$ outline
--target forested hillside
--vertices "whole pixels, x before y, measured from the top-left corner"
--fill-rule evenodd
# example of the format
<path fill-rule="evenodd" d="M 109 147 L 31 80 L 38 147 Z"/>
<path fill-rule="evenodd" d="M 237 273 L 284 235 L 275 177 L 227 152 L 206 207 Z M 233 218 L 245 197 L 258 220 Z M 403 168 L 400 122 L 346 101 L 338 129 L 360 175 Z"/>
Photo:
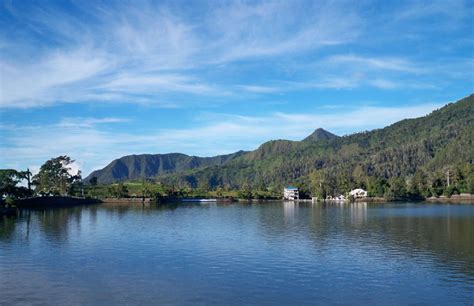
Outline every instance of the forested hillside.
<path fill-rule="evenodd" d="M 455 103 L 449 104 L 421 118 L 403 120 L 385 128 L 340 137 L 318 128 L 313 134 L 301 141 L 276 140 L 265 143 L 253 152 L 239 152 L 234 154 L 206 159 L 177 154 L 171 155 L 149 155 L 125 157 L 113 162 L 103 170 L 91 174 L 91 176 L 98 175 L 99 182 L 109 182 L 127 179 L 151 177 L 161 182 L 181 187 L 190 187 L 239 189 L 246 188 L 257 190 L 279 189 L 286 184 L 295 184 L 311 193 L 323 195 L 343 193 L 355 187 L 367 188 L 372 195 L 383 195 L 390 191 L 390 186 L 402 185 L 414 188 L 420 193 L 437 193 L 435 186 L 446 186 L 448 177 L 452 183 L 463 191 L 467 190 L 473 170 L 474 147 L 472 142 L 474 138 L 474 94 Z"/>
<path fill-rule="evenodd" d="M 152 154 L 130 155 L 122 157 L 113 161 L 103 169 L 92 172 L 84 181 L 88 184 L 92 179 L 101 184 L 107 184 L 120 181 L 141 179 L 142 178 L 152 178 L 161 175 L 212 166 L 221 165 L 240 156 L 246 152 L 241 151 L 231 154 L 212 157 L 202 157 L 190 156 L 178 153 L 162 154 Z"/>
<path fill-rule="evenodd" d="M 444 173 L 449 169 L 458 176 L 461 171 L 465 176 L 474 156 L 473 138 L 474 128 L 474 96 L 472 95 L 455 103 L 450 104 L 422 118 L 403 120 L 385 128 L 341 137 L 331 137 L 310 141 L 311 137 L 299 142 L 281 140 L 267 142 L 254 151 L 246 154 L 224 165 L 194 171 L 181 175 L 162 177 L 167 182 L 179 185 L 203 182 L 211 187 L 221 186 L 233 189 L 247 186 L 252 189 L 271 188 L 280 188 L 286 184 L 296 184 L 312 190 L 311 181 L 319 181 L 318 185 L 326 186 L 325 193 L 341 193 L 351 188 L 359 186 L 370 189 L 370 181 L 377 181 L 381 184 L 389 179 L 402 178 L 406 180 L 413 178 L 417 171 L 430 180 L 444 179 Z M 434 182 L 440 185 L 444 182 Z"/>

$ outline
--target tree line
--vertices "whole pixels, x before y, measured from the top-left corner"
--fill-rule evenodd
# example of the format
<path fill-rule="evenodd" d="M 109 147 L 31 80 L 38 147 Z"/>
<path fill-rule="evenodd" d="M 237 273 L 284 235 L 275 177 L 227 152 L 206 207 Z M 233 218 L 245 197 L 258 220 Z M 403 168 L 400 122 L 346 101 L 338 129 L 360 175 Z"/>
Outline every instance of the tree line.
<path fill-rule="evenodd" d="M 25 198 L 33 196 L 65 196 L 77 193 L 82 184 L 81 174 L 80 170 L 74 175 L 70 166 L 74 161 L 68 156 L 63 155 L 46 161 L 40 168 L 39 172 L 33 176 L 30 170 L 23 171 L 19 171 L 12 169 L 0 169 L 0 197 L 7 202 L 20 198 Z M 20 184 L 26 181 L 26 186 Z"/>
<path fill-rule="evenodd" d="M 15 199 L 36 196 L 74 196 L 108 198 L 142 197 L 159 199 L 170 198 L 197 197 L 205 197 L 252 199 L 276 199 L 281 198 L 284 184 L 266 184 L 265 179 L 245 180 L 239 188 L 234 188 L 230 185 L 209 184 L 206 180 L 193 187 L 186 184 L 160 182 L 159 178 L 153 179 L 147 179 L 103 185 L 97 184 L 97 178 L 93 177 L 87 182 L 83 182 L 80 170 L 72 174 L 71 164 L 75 161 L 68 156 L 63 155 L 49 160 L 44 163 L 37 174 L 33 176 L 29 169 L 22 171 L 7 169 L 0 170 L 0 195 L 5 203 Z M 289 182 L 299 188 L 301 198 L 317 197 L 322 200 L 330 196 L 345 195 L 352 189 L 359 188 L 367 190 L 369 197 L 382 197 L 387 200 L 408 199 L 422 199 L 434 196 L 450 196 L 463 193 L 474 194 L 474 165 L 470 163 L 459 163 L 453 166 L 447 166 L 436 171 L 432 171 L 419 167 L 413 175 L 403 176 L 386 177 L 367 174 L 363 166 L 359 165 L 354 167 L 349 164 L 315 170 L 306 175 L 289 177 Z"/>

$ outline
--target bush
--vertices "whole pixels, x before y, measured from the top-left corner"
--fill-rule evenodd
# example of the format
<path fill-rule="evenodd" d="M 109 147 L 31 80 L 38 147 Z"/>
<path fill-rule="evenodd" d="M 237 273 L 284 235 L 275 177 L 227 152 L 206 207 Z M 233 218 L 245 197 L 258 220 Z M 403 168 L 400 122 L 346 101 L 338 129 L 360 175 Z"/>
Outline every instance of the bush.
<path fill-rule="evenodd" d="M 8 208 L 9 207 L 13 207 L 15 205 L 15 201 L 13 197 L 8 196 L 8 197 L 5 198 L 5 202 L 4 202 L 6 207 Z"/>
<path fill-rule="evenodd" d="M 444 195 L 447 195 L 445 196 L 450 197 L 455 194 L 459 194 L 459 191 L 456 186 L 452 185 L 448 187 L 444 190 Z"/>

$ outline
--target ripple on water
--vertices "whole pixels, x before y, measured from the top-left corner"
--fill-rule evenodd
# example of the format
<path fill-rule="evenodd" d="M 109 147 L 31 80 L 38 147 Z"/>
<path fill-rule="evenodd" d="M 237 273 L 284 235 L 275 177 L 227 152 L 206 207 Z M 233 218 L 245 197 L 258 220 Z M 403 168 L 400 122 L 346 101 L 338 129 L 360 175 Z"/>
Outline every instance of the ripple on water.
<path fill-rule="evenodd" d="M 13 222 L 0 224 L 0 303 L 6 303 L 131 304 L 293 304 L 362 303 L 390 304 L 423 303 L 445 304 L 450 302 L 469 303 L 473 301 L 474 279 L 474 206 L 398 204 L 372 205 L 334 205 L 277 203 L 254 205 L 198 205 L 155 207 L 141 209 L 106 206 L 27 212 Z"/>

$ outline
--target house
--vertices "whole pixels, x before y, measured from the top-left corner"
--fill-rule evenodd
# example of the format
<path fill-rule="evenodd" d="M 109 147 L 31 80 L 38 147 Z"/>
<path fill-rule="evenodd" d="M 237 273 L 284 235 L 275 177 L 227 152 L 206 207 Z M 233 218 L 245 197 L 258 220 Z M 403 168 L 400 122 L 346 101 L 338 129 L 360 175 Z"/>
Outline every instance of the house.
<path fill-rule="evenodd" d="M 356 189 L 355 189 L 351 191 L 350 190 L 350 195 L 355 198 L 363 198 L 367 197 L 367 191 L 364 190 L 360 188 Z"/>
<path fill-rule="evenodd" d="M 284 188 L 284 200 L 291 200 L 291 201 L 295 200 L 299 200 L 299 193 L 298 188 L 291 186 L 289 186 Z"/>

